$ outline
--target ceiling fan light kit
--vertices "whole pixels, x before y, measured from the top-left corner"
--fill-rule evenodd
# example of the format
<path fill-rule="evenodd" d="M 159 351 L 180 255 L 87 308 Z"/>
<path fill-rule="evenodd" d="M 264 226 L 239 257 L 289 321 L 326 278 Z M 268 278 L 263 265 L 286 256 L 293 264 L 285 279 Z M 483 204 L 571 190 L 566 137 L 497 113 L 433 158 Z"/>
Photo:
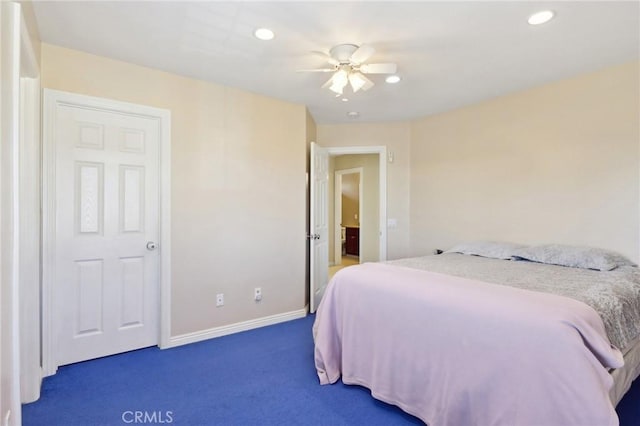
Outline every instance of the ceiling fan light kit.
<path fill-rule="evenodd" d="M 358 72 L 354 72 L 354 73 L 349 74 L 349 82 L 352 88 L 354 93 L 361 89 L 365 86 L 366 82 L 363 75 L 362 74 Z"/>
<path fill-rule="evenodd" d="M 346 86 L 349 80 L 349 71 L 343 68 L 341 68 L 335 72 L 333 76 L 329 80 L 330 84 L 329 89 L 338 95 L 342 95 L 344 87 Z"/>
<path fill-rule="evenodd" d="M 301 70 L 305 72 L 333 72 L 332 76 L 321 88 L 327 88 L 336 94 L 336 96 L 342 96 L 347 85 L 350 85 L 354 93 L 360 90 L 367 91 L 375 84 L 363 74 L 394 74 L 398 68 L 395 63 L 386 63 L 364 64 L 375 52 L 375 48 L 367 45 L 341 44 L 330 49 L 329 55 L 321 52 L 314 52 L 315 54 L 322 55 L 333 68 L 324 68 L 308 70 Z"/>

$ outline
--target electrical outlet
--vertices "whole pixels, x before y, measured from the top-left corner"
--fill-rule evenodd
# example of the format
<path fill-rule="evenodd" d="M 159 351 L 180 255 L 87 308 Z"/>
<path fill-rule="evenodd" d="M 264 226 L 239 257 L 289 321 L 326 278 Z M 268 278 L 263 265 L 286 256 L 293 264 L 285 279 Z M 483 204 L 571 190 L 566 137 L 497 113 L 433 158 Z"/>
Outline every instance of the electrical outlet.
<path fill-rule="evenodd" d="M 258 287 L 254 289 L 254 299 L 256 302 L 260 302 L 262 299 L 262 293 L 261 288 Z"/>
<path fill-rule="evenodd" d="M 218 294 L 217 293 L 216 300 L 216 306 L 219 307 L 224 306 L 224 294 L 222 293 Z"/>

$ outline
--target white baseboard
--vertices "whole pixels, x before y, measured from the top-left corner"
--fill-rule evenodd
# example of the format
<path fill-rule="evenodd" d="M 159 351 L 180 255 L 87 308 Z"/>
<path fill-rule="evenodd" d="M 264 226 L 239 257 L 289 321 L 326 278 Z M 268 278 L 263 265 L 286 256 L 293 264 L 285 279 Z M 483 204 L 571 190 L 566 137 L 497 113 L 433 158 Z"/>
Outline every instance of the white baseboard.
<path fill-rule="evenodd" d="M 242 322 L 203 330 L 171 337 L 167 345 L 161 349 L 166 349 L 184 345 L 240 332 L 288 321 L 305 317 L 308 311 L 308 307 L 306 305 L 305 308 L 298 310 L 269 316 Z"/>

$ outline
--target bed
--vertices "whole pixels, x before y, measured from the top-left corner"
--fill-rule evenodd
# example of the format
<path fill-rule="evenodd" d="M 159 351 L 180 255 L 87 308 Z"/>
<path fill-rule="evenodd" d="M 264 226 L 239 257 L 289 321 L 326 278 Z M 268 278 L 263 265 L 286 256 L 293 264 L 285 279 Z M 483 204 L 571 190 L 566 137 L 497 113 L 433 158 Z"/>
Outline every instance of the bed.
<path fill-rule="evenodd" d="M 455 248 L 443 254 L 379 263 L 368 263 L 346 268 L 335 274 L 326 291 L 314 321 L 315 365 L 321 384 L 343 382 L 367 387 L 375 398 L 398 406 L 431 426 L 454 425 L 618 425 L 615 406 L 640 372 L 640 273 L 634 263 L 612 252 L 557 245 L 526 247 L 497 243 L 483 243 Z"/>

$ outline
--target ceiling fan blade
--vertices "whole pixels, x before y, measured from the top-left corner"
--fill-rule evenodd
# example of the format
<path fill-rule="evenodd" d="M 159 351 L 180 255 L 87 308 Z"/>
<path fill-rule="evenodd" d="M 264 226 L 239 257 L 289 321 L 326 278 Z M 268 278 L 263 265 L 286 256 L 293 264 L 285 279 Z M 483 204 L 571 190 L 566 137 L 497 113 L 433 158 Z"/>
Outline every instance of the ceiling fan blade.
<path fill-rule="evenodd" d="M 392 74 L 396 73 L 397 67 L 396 63 L 375 63 L 373 64 L 362 64 L 360 67 L 360 72 L 368 74 Z"/>
<path fill-rule="evenodd" d="M 368 45 L 362 45 L 350 56 L 350 61 L 355 64 L 361 64 L 371 57 L 375 53 L 375 49 Z"/>
<path fill-rule="evenodd" d="M 335 66 L 340 64 L 340 62 L 326 53 L 321 51 L 312 51 L 311 53 L 315 54 L 314 55 L 323 57 L 328 63 Z"/>
<path fill-rule="evenodd" d="M 306 69 L 296 70 L 296 72 L 318 72 L 322 73 L 333 72 L 335 71 L 335 68 L 322 68 L 320 69 Z"/>

